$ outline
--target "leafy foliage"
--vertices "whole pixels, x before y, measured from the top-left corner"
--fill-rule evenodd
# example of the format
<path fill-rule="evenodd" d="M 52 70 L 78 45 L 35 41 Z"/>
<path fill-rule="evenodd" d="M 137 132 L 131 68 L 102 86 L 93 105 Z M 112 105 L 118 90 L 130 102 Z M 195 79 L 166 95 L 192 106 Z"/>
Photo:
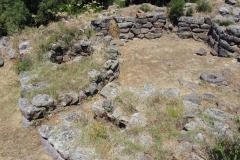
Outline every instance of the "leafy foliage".
<path fill-rule="evenodd" d="M 192 7 L 190 7 L 186 12 L 186 16 L 193 16 L 193 14 L 194 12 Z"/>
<path fill-rule="evenodd" d="M 223 139 L 212 149 L 210 153 L 211 159 L 216 160 L 239 160 L 240 158 L 240 143 L 239 139 L 231 140 Z"/>
<path fill-rule="evenodd" d="M 11 34 L 18 32 L 21 29 L 29 22 L 30 14 L 24 3 L 20 0 L 1 0 L 0 3 L 0 35 Z"/>
<path fill-rule="evenodd" d="M 212 7 L 209 2 L 210 1 L 204 0 L 200 0 L 199 2 L 198 0 L 197 7 L 197 11 L 200 12 L 211 12 L 212 11 Z"/>
<path fill-rule="evenodd" d="M 175 25 L 177 22 L 178 17 L 179 17 L 184 15 L 183 11 L 184 13 L 184 4 L 185 4 L 184 0 L 171 0 L 171 1 L 168 6 L 169 10 L 168 11 L 168 15 L 171 22 Z"/>
<path fill-rule="evenodd" d="M 17 66 L 16 64 L 15 69 L 18 74 L 24 71 L 27 71 L 31 69 L 32 65 L 32 61 L 29 59 L 25 59 L 22 61 L 17 62 Z"/>

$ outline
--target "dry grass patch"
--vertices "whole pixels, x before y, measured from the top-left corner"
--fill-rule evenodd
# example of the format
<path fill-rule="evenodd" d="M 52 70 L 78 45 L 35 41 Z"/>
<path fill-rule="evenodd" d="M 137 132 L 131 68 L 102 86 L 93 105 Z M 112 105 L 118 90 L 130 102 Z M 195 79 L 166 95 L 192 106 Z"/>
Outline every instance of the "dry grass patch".
<path fill-rule="evenodd" d="M 128 157 L 128 159 L 135 159 L 138 153 L 144 153 L 150 155 L 154 159 L 168 159 L 171 154 L 171 151 L 166 149 L 162 146 L 163 141 L 176 140 L 180 134 L 176 126 L 177 121 L 182 118 L 182 113 L 183 109 L 182 102 L 176 99 L 172 100 L 167 99 L 158 93 L 151 97 L 146 99 L 141 99 L 132 93 L 128 91 L 124 91 L 120 96 L 116 98 L 115 102 L 115 106 L 123 109 L 125 114 L 129 116 L 133 113 L 137 113 L 136 105 L 143 104 L 147 106 L 145 113 L 147 119 L 148 125 L 144 127 L 138 127 L 130 128 L 122 130 L 123 129 L 118 128 L 113 124 L 106 122 L 98 122 L 95 120 L 91 120 L 84 124 L 83 125 L 80 121 L 76 127 L 80 127 L 82 131 L 82 135 L 79 136 L 79 143 L 83 145 L 88 147 L 92 147 L 96 148 L 98 154 L 101 158 L 106 159 L 121 159 L 124 157 Z M 149 146 L 142 145 L 139 141 L 133 141 L 131 137 L 137 137 L 145 133 L 150 134 L 154 142 Z"/>

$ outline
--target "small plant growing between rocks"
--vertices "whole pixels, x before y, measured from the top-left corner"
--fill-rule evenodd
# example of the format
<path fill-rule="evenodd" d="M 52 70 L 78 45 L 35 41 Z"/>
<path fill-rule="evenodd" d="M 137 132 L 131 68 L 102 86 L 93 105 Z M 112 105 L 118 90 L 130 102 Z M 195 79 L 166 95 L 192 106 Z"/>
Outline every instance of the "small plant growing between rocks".
<path fill-rule="evenodd" d="M 145 12 L 152 12 L 152 10 L 149 5 L 145 4 L 144 4 L 140 6 L 139 9 Z"/>
<path fill-rule="evenodd" d="M 21 61 L 18 61 L 15 67 L 15 69 L 18 74 L 24 71 L 29 71 L 31 69 L 32 65 L 32 61 L 29 59 L 25 59 Z"/>
<path fill-rule="evenodd" d="M 179 17 L 184 15 L 184 4 L 185 4 L 184 0 L 171 0 L 171 1 L 168 6 L 168 16 L 171 22 L 175 25 L 177 24 L 177 20 Z"/>
<path fill-rule="evenodd" d="M 188 10 L 187 8 L 186 15 L 187 16 L 193 16 L 194 12 L 192 7 L 191 6 Z"/>
<path fill-rule="evenodd" d="M 197 11 L 200 12 L 211 12 L 212 10 L 212 6 L 211 6 L 209 1 L 205 0 L 201 0 L 197 2 Z"/>
<path fill-rule="evenodd" d="M 228 26 L 233 24 L 235 23 L 229 20 L 221 20 L 223 21 L 218 20 L 216 21 L 215 21 L 218 25 L 223 26 Z"/>

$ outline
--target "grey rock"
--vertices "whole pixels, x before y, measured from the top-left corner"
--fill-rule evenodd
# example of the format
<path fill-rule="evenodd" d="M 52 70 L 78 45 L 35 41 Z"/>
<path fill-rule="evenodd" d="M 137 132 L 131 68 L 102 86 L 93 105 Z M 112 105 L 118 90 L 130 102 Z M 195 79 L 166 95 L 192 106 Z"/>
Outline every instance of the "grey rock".
<path fill-rule="evenodd" d="M 144 115 L 143 115 L 140 113 L 134 113 L 131 117 L 128 123 L 128 128 L 143 127 L 147 125 L 147 120 Z"/>
<path fill-rule="evenodd" d="M 189 118 L 193 118 L 197 116 L 199 112 L 199 111 L 200 108 L 198 104 L 190 102 L 191 101 L 183 101 L 184 109 L 184 113 L 185 117 Z"/>
<path fill-rule="evenodd" d="M 151 22 L 147 22 L 147 23 L 142 25 L 143 28 L 151 28 L 153 26 Z"/>
<path fill-rule="evenodd" d="M 142 32 L 141 31 L 140 29 L 133 28 L 131 29 L 132 33 L 135 33 L 133 34 L 138 35 Z"/>
<path fill-rule="evenodd" d="M 200 105 L 202 100 L 200 96 L 198 94 L 194 93 L 189 93 L 191 94 L 184 95 L 183 98 L 184 100 L 189 101 L 196 104 Z"/>
<path fill-rule="evenodd" d="M 137 18 L 136 21 L 137 22 L 135 23 L 144 24 L 148 22 L 147 18 L 140 18 L 142 19 Z"/>
<path fill-rule="evenodd" d="M 203 112 L 212 118 L 223 121 L 224 122 L 229 122 L 233 120 L 234 116 L 228 113 L 223 111 L 216 108 L 209 108 L 211 109 L 207 109 Z"/>
<path fill-rule="evenodd" d="M 39 130 L 40 135 L 46 140 L 43 144 L 45 148 L 45 150 L 48 154 L 50 156 L 55 159 L 69 159 L 70 157 L 71 152 L 74 150 L 74 142 L 79 134 L 80 130 L 76 131 L 67 126 L 55 126 L 51 128 L 49 126 L 43 125 Z M 52 148 L 48 147 L 51 146 L 54 148 Z M 45 139 L 44 137 L 45 135 Z"/>
<path fill-rule="evenodd" d="M 200 79 L 201 79 L 210 83 L 215 83 L 213 84 L 218 83 L 223 83 L 221 82 L 225 81 L 225 79 L 220 73 L 210 72 L 204 72 L 200 75 Z"/>
<path fill-rule="evenodd" d="M 183 22 L 179 22 L 178 25 L 180 27 L 189 27 L 189 24 Z"/>
<path fill-rule="evenodd" d="M 194 91 L 199 90 L 201 89 L 200 85 L 190 82 L 187 81 L 181 78 L 178 79 L 179 84 L 180 84 L 187 87 L 188 88 Z"/>
<path fill-rule="evenodd" d="M 39 95 L 34 96 L 32 100 L 32 105 L 35 107 L 40 108 L 44 107 L 42 108 L 49 108 L 53 106 L 54 104 L 53 98 L 46 94 L 37 94 Z"/>
<path fill-rule="evenodd" d="M 38 77 L 38 74 L 31 74 L 31 75 L 27 72 L 21 72 L 19 76 L 20 76 L 20 83 L 22 86 L 25 85 L 30 81 Z"/>
<path fill-rule="evenodd" d="M 232 5 L 235 5 L 237 3 L 236 0 L 225 0 L 225 3 Z"/>
<path fill-rule="evenodd" d="M 4 65 L 4 60 L 1 56 L 0 58 L 0 67 L 3 67 Z"/>
<path fill-rule="evenodd" d="M 187 23 L 192 24 L 200 24 L 200 25 L 204 24 L 204 17 L 187 17 L 183 16 L 179 18 L 178 21 Z"/>
<path fill-rule="evenodd" d="M 131 17 L 127 16 L 126 19 L 127 22 L 131 22 L 134 23 L 136 22 L 136 18 L 135 17 Z"/>
<path fill-rule="evenodd" d="M 145 34 L 149 32 L 150 30 L 147 28 L 142 28 L 141 31 L 142 34 Z"/>
<path fill-rule="evenodd" d="M 95 115 L 100 116 L 104 114 L 105 112 L 105 110 L 102 105 L 103 102 L 100 100 L 101 101 L 94 102 L 91 106 L 91 108 Z"/>
<path fill-rule="evenodd" d="M 178 33 L 178 36 L 181 38 L 185 39 L 192 38 L 193 37 L 192 32 L 182 32 Z"/>
<path fill-rule="evenodd" d="M 153 33 L 162 33 L 162 28 L 152 28 L 151 31 Z"/>
<path fill-rule="evenodd" d="M 140 94 L 141 97 L 144 98 L 148 97 L 152 95 L 156 92 L 156 89 L 153 85 L 149 84 L 145 84 L 143 88 L 143 90 Z"/>
<path fill-rule="evenodd" d="M 79 43 L 77 43 L 73 45 L 72 50 L 74 53 L 80 54 L 82 50 L 82 45 Z"/>
<path fill-rule="evenodd" d="M 22 122 L 23 127 L 26 128 L 27 128 L 33 125 L 33 122 L 30 121 L 24 118 Z"/>
<path fill-rule="evenodd" d="M 93 95 L 97 94 L 98 90 L 98 85 L 96 83 L 92 83 L 90 86 L 90 90 L 89 90 L 91 95 L 93 96 Z"/>
<path fill-rule="evenodd" d="M 124 22 L 122 23 L 118 23 L 118 26 L 121 30 L 123 28 L 127 28 L 132 27 L 133 23 L 131 22 Z"/>
<path fill-rule="evenodd" d="M 121 33 L 119 36 L 120 39 L 128 39 L 128 35 L 126 34 Z"/>
<path fill-rule="evenodd" d="M 30 84 L 21 86 L 20 92 L 22 97 L 23 97 L 32 92 L 33 91 L 37 90 L 41 90 L 47 87 L 46 86 L 44 83 L 38 83 L 36 84 Z"/>
<path fill-rule="evenodd" d="M 119 66 L 119 61 L 117 60 L 109 60 L 104 63 L 104 68 L 107 70 L 111 69 L 111 70 L 115 72 L 115 70 L 116 72 Z"/>
<path fill-rule="evenodd" d="M 94 83 L 95 82 L 96 82 L 100 81 L 101 77 L 101 72 L 98 71 L 94 69 L 89 72 L 88 73 L 90 80 L 90 81 Z"/>
<path fill-rule="evenodd" d="M 207 51 L 205 49 L 201 48 L 195 53 L 198 55 L 202 56 L 206 56 L 207 55 Z"/>
<path fill-rule="evenodd" d="M 111 46 L 108 48 L 107 49 L 108 58 L 113 60 L 117 60 L 118 58 L 118 49 L 116 48 L 117 47 Z"/>
<path fill-rule="evenodd" d="M 71 160 L 93 160 L 95 155 L 95 149 L 93 148 L 78 147 L 75 151 L 71 152 L 69 158 Z"/>
<path fill-rule="evenodd" d="M 161 22 L 157 22 L 153 23 L 153 26 L 156 28 L 160 28 L 164 27 L 165 24 Z"/>
<path fill-rule="evenodd" d="M 82 47 L 87 47 L 91 46 L 92 42 L 91 41 L 86 39 L 87 40 L 81 40 L 80 43 Z"/>
<path fill-rule="evenodd" d="M 181 32 L 187 31 L 191 31 L 191 28 L 189 27 L 179 27 L 178 31 Z"/>
<path fill-rule="evenodd" d="M 115 16 L 113 17 L 116 22 L 119 23 L 123 23 L 125 21 L 125 17 L 117 16 Z"/>
<path fill-rule="evenodd" d="M 10 48 L 7 53 L 9 58 L 12 59 L 17 58 L 17 54 L 15 50 L 11 48 Z"/>
<path fill-rule="evenodd" d="M 166 97 L 170 99 L 178 98 L 180 95 L 180 89 L 178 88 L 163 88 L 165 89 L 161 89 L 160 93 L 161 91 L 161 95 L 162 94 Z"/>
<path fill-rule="evenodd" d="M 133 39 L 134 38 L 134 34 L 132 33 L 128 33 L 128 39 Z"/>
<path fill-rule="evenodd" d="M 121 31 L 119 32 L 124 33 L 128 33 L 130 29 L 131 28 L 123 28 L 119 30 Z"/>
<path fill-rule="evenodd" d="M 103 88 L 100 92 L 100 94 L 104 97 L 109 100 L 111 100 L 117 97 L 119 93 L 119 86 L 112 82 L 110 83 L 109 83 L 105 86 Z"/>
<path fill-rule="evenodd" d="M 229 5 L 225 4 L 224 4 L 219 8 L 219 12 L 224 15 L 229 14 L 230 14 L 231 10 L 231 7 Z"/>
<path fill-rule="evenodd" d="M 147 33 L 146 35 L 145 33 L 145 38 L 150 39 L 154 39 L 155 38 L 155 34 L 153 33 Z"/>
<path fill-rule="evenodd" d="M 203 96 L 203 98 L 205 101 L 214 102 L 217 100 L 216 96 L 211 93 L 204 93 Z"/>
<path fill-rule="evenodd" d="M 112 101 L 110 100 L 104 100 L 102 106 L 107 112 L 111 112 L 112 111 L 114 107 Z"/>
<path fill-rule="evenodd" d="M 66 94 L 67 97 L 70 97 L 71 101 L 70 103 L 69 101 L 69 105 L 74 105 L 78 104 L 79 101 L 79 97 L 77 93 L 73 91 Z"/>
<path fill-rule="evenodd" d="M 211 49 L 210 54 L 214 56 L 217 56 L 219 54 L 213 49 Z"/>
<path fill-rule="evenodd" d="M 38 119 L 43 117 L 44 114 L 46 109 L 44 108 L 37 108 L 30 104 L 29 103 L 28 99 L 24 98 L 20 98 L 18 104 L 19 102 L 19 107 L 21 112 L 26 119 L 31 121 L 32 120 Z"/>

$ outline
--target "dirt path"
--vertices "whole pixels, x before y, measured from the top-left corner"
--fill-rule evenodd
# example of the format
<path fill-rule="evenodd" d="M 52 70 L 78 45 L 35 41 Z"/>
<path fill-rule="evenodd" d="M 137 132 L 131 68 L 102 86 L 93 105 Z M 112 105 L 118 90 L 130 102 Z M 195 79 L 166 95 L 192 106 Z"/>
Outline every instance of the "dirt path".
<path fill-rule="evenodd" d="M 51 160 L 44 153 L 39 136 L 36 129 L 27 129 L 23 128 L 21 123 L 22 119 L 21 113 L 18 108 L 19 90 L 18 77 L 12 68 L 13 64 L 8 61 L 4 64 L 6 65 L 0 69 L 0 128 L 0 160 Z"/>

